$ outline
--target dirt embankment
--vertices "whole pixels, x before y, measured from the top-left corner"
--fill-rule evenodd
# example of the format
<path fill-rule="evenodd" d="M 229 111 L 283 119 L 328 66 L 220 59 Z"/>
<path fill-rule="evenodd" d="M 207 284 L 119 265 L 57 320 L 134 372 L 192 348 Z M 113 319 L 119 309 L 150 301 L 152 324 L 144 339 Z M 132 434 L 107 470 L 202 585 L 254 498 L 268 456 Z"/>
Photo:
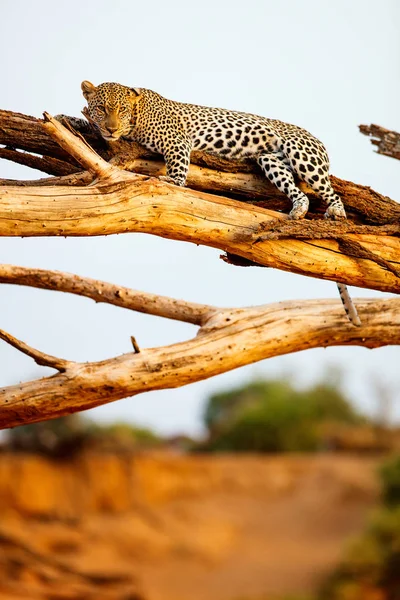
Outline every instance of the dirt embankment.
<path fill-rule="evenodd" d="M 312 590 L 336 562 L 347 539 L 361 529 L 368 513 L 377 500 L 376 459 L 329 455 L 265 457 L 228 455 L 224 456 L 125 455 L 89 454 L 80 456 L 73 461 L 53 462 L 36 456 L 1 454 L 0 459 L 0 598 L 62 600 L 256 600 Z"/>

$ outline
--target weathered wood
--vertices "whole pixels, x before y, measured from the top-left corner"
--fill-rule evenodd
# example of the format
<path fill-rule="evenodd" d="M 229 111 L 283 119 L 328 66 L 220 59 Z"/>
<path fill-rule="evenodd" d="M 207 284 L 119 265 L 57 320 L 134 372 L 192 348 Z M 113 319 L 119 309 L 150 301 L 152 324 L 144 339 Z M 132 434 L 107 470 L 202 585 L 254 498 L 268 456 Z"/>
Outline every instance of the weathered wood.
<path fill-rule="evenodd" d="M 366 231 L 348 222 L 338 223 L 324 221 L 324 240 L 317 234 L 315 239 L 307 222 L 285 224 L 284 238 L 278 239 L 270 231 L 283 216 L 279 213 L 240 203 L 230 199 L 168 184 L 158 179 L 130 173 L 106 161 L 93 151 L 86 141 L 74 135 L 58 122 L 49 117 L 44 126 L 63 148 L 70 149 L 74 157 L 99 178 L 88 187 L 0 187 L 0 236 L 39 236 L 60 235 L 81 236 L 131 232 L 146 232 L 177 240 L 188 241 L 218 248 L 260 264 L 344 283 L 394 292 L 400 292 L 399 262 L 400 250 L 400 237 L 396 236 L 399 224 L 391 224 L 391 235 L 377 227 Z M 308 226 L 309 230 L 306 242 L 295 238 L 295 228 L 302 235 Z"/>
<path fill-rule="evenodd" d="M 60 176 L 64 176 L 69 174 L 76 173 L 77 166 L 55 158 L 38 156 L 27 152 L 19 151 L 9 148 L 0 148 L 0 157 L 18 164 L 32 168 L 41 171 L 47 172 L 51 171 L 55 175 Z"/>
<path fill-rule="evenodd" d="M 346 228 L 353 224 L 328 222 L 325 226 L 326 236 L 338 239 L 309 239 L 305 241 L 293 237 L 286 239 L 269 239 L 268 228 L 271 223 L 283 218 L 281 214 L 224 198 L 185 188 L 179 188 L 161 181 L 120 171 L 121 179 L 112 183 L 100 183 L 87 187 L 14 187 L 0 188 L 0 236 L 88 236 L 132 232 L 151 233 L 162 237 L 215 247 L 267 266 L 311 276 L 384 291 L 400 292 L 399 262 L 400 252 L 400 237 L 359 233 L 346 233 Z"/>
<path fill-rule="evenodd" d="M 376 152 L 383 155 L 395 158 L 400 160 L 400 133 L 386 129 L 380 126 L 373 124 L 369 125 L 360 125 L 359 128 L 361 133 L 370 137 L 373 145 L 377 146 Z"/>
<path fill-rule="evenodd" d="M 35 269 L 4 264 L 0 264 L 0 283 L 28 286 L 36 288 L 70 293 L 90 298 L 99 303 L 106 303 L 143 313 L 181 321 L 201 326 L 216 309 L 212 306 L 179 300 L 147 292 L 143 292 L 97 280 L 72 274 L 42 269 Z"/>
<path fill-rule="evenodd" d="M 48 419 L 91 408 L 122 398 L 148 391 L 178 387 L 208 378 L 266 358 L 311 348 L 340 345 L 358 345 L 373 348 L 400 343 L 400 299 L 372 300 L 356 299 L 357 306 L 363 326 L 357 329 L 343 319 L 342 308 L 339 301 L 319 300 L 280 303 L 266 306 L 243 309 L 218 309 L 204 324 L 196 337 L 190 340 L 162 348 L 145 349 L 95 363 L 71 363 L 65 372 L 46 378 L 0 389 L 0 429 Z"/>
<path fill-rule="evenodd" d="M 0 110 L 0 144 L 15 149 L 19 149 L 37 154 L 59 159 L 79 167 L 79 164 L 52 139 L 45 130 L 43 120 L 30 116 L 10 111 Z M 101 137 L 94 134 L 86 134 L 89 143 L 99 151 L 104 151 L 107 147 L 105 141 L 102 145 Z"/>

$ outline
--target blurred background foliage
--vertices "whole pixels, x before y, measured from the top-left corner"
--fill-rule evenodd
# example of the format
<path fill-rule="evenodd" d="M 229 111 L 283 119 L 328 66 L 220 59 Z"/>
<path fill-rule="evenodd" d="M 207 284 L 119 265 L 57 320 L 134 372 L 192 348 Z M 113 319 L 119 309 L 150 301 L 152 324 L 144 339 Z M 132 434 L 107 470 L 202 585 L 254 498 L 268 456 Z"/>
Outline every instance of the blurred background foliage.
<path fill-rule="evenodd" d="M 336 375 L 304 389 L 297 389 L 289 378 L 266 380 L 255 380 L 243 386 L 211 395 L 206 402 L 204 414 L 205 436 L 200 440 L 195 440 L 183 435 L 167 439 L 148 429 L 127 423 L 101 424 L 92 422 L 78 414 L 36 424 L 18 427 L 9 431 L 6 446 L 15 451 L 37 452 L 55 457 L 69 456 L 86 448 L 105 451 L 126 451 L 160 448 L 186 452 L 245 452 L 268 453 L 332 451 L 383 452 L 400 447 L 399 431 L 389 427 L 382 415 L 373 420 L 359 413 L 341 390 L 340 377 Z"/>
<path fill-rule="evenodd" d="M 388 459 L 381 468 L 379 474 L 381 485 L 381 506 L 371 517 L 364 532 L 358 537 L 349 543 L 339 564 L 323 583 L 318 593 L 314 595 L 301 595 L 280 597 L 273 600 L 400 600 L 400 455 Z M 270 597 L 247 598 L 239 600 L 272 600 Z"/>
<path fill-rule="evenodd" d="M 326 581 L 315 600 L 400 600 L 400 456 L 396 456 L 384 464 L 380 471 L 380 476 L 382 487 L 382 505 L 372 517 L 364 533 L 352 542 L 345 551 L 343 559 L 330 577 Z"/>
<path fill-rule="evenodd" d="M 208 431 L 208 439 L 203 446 L 204 450 L 217 451 L 282 452 L 293 451 L 314 451 L 331 446 L 334 442 L 330 435 L 338 425 L 365 425 L 368 421 L 356 411 L 337 386 L 321 383 L 303 390 L 298 390 L 287 380 L 259 380 L 233 390 L 216 394 L 209 398 L 204 415 L 204 421 Z"/>
<path fill-rule="evenodd" d="M 85 450 L 90 450 L 114 452 L 131 451 L 141 448 L 153 448 L 158 446 L 162 443 L 162 439 L 150 430 L 125 423 L 116 423 L 103 425 L 86 420 L 77 414 L 39 423 L 17 427 L 9 431 L 6 443 L 6 447 L 13 451 L 39 453 L 50 457 L 59 459 L 63 458 L 68 459 Z"/>

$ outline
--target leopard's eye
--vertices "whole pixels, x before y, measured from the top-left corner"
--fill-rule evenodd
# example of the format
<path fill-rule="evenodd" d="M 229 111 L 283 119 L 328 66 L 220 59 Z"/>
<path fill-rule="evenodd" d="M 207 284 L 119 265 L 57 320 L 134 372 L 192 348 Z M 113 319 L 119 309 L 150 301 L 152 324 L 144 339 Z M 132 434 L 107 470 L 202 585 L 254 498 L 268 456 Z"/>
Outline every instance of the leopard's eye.
<path fill-rule="evenodd" d="M 105 115 L 105 111 L 104 107 L 96 107 L 96 114 L 100 116 L 101 116 Z"/>

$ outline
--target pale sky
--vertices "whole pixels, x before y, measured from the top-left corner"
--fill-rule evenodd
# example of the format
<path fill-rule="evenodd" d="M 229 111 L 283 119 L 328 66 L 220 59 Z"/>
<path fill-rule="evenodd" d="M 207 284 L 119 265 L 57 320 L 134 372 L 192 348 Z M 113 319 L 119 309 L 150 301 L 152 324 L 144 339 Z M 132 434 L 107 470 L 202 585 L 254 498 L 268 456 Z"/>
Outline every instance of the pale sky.
<path fill-rule="evenodd" d="M 1 55 L 3 59 L 0 107 L 40 117 L 43 111 L 80 116 L 84 103 L 79 84 L 85 78 L 96 84 L 110 80 L 136 87 L 148 87 L 172 99 L 251 112 L 301 125 L 323 140 L 330 154 L 332 174 L 369 186 L 399 201 L 399 162 L 376 154 L 368 140 L 358 132 L 358 123 L 374 123 L 399 131 L 400 3 L 396 0 L 287 0 L 283 2 L 268 0 L 203 0 L 199 3 L 154 0 L 150 2 L 89 0 L 58 3 L 45 0 L 2 0 Z M 0 262 L 27 266 L 63 270 L 169 296 L 223 306 L 245 306 L 298 298 L 338 297 L 335 284 L 270 269 L 235 268 L 219 260 L 220 251 L 139 234 L 79 239 L 0 239 Z M 377 400 L 373 381 L 381 380 L 390 388 L 398 417 L 400 413 L 399 349 L 394 347 L 371 350 L 351 347 L 313 350 L 275 358 L 182 388 L 144 394 L 89 411 L 88 416 L 102 420 L 126 419 L 168 433 L 199 433 L 206 395 L 258 377 L 292 376 L 300 386 L 312 382 L 332 367 L 343 369 L 345 390 L 361 409 L 375 413 Z M 46 291 L 2 285 L 0 289 L 0 327 L 42 351 L 76 361 L 95 361 L 130 351 L 130 335 L 134 335 L 142 348 L 168 344 L 194 336 L 195 327 L 93 303 L 87 299 Z M 0 387 L 52 373 L 0 341 Z M 0 164 L 0 177 L 30 178 L 42 175 L 2 160 Z M 353 296 L 383 296 L 378 292 L 351 288 Z"/>

